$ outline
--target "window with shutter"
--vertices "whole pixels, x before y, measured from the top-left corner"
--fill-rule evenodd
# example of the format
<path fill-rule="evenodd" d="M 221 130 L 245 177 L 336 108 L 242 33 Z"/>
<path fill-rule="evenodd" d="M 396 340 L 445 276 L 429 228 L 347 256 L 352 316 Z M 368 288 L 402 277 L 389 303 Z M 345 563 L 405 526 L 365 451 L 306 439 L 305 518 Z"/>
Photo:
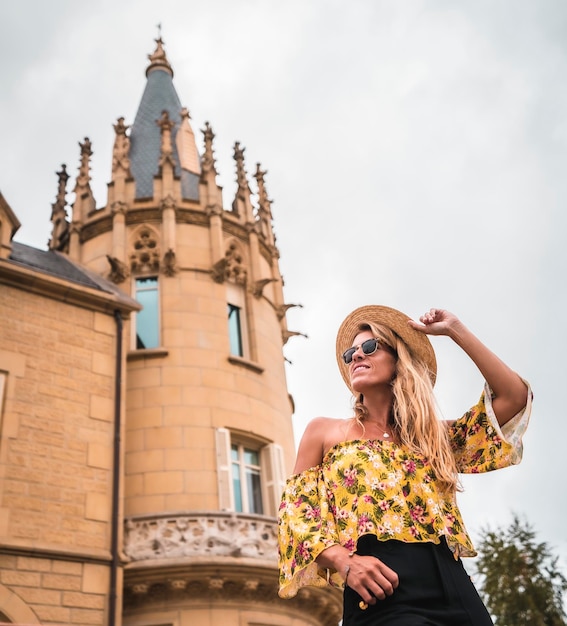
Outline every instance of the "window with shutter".
<path fill-rule="evenodd" d="M 216 430 L 218 487 L 219 493 L 219 509 L 276 517 L 280 500 L 285 484 L 285 473 L 282 447 L 277 444 L 255 439 L 247 434 L 234 433 L 224 427 Z"/>

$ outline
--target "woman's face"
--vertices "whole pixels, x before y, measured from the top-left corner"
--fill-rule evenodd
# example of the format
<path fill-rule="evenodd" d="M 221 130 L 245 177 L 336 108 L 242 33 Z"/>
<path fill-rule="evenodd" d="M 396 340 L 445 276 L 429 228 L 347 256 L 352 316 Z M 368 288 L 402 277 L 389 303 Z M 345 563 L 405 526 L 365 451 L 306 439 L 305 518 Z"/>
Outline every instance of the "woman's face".
<path fill-rule="evenodd" d="M 365 393 L 365 389 L 378 385 L 385 385 L 390 386 L 396 372 L 396 360 L 394 355 L 388 350 L 379 345 L 378 349 L 371 354 L 364 354 L 361 344 L 367 340 L 375 337 L 371 330 L 365 330 L 357 334 L 353 341 L 353 347 L 357 347 L 351 362 L 348 366 L 352 389 L 357 393 Z"/>

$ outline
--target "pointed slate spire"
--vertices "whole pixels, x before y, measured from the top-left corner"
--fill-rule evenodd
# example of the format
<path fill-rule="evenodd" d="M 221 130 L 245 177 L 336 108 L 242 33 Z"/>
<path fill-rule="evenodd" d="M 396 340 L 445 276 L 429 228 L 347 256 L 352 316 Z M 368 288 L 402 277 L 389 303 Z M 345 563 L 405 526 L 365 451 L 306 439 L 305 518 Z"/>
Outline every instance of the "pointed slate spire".
<path fill-rule="evenodd" d="M 181 180 L 181 194 L 183 198 L 197 200 L 199 196 L 199 157 L 192 130 L 187 131 L 188 115 L 182 114 L 183 108 L 172 81 L 173 71 L 165 53 L 161 36 L 156 40 L 156 48 L 153 54 L 149 55 L 150 63 L 146 71 L 147 82 L 130 134 L 130 169 L 136 185 L 136 198 L 152 198 L 154 190 L 154 177 L 158 175 L 162 144 L 161 130 L 157 123 L 162 116 L 163 111 L 167 111 L 169 118 L 174 125 L 171 130 L 172 154 L 175 176 Z"/>

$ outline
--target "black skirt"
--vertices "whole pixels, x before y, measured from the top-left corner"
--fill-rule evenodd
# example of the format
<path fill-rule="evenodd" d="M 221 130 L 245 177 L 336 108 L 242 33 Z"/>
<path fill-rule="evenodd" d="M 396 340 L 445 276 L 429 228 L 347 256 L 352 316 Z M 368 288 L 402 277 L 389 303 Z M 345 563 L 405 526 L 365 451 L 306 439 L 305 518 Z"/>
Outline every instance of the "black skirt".
<path fill-rule="evenodd" d="M 443 538 L 439 545 L 428 542 L 418 543 L 407 543 L 395 540 L 380 541 L 373 535 L 363 535 L 357 543 L 357 554 L 376 556 L 399 575 L 399 585 L 392 595 L 363 610 L 358 606 L 362 598 L 349 587 L 345 587 L 344 598 L 343 626 L 492 626 L 493 622 L 460 559 L 456 560 Z"/>

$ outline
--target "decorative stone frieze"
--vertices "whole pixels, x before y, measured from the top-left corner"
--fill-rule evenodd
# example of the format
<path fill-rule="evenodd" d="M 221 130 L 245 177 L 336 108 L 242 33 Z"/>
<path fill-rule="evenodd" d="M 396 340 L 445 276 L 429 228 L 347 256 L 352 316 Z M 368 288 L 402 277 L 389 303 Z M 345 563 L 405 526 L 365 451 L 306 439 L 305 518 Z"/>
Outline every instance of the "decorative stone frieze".
<path fill-rule="evenodd" d="M 224 556 L 266 559 L 276 559 L 277 541 L 277 523 L 273 518 L 239 515 L 234 513 L 212 512 L 204 514 L 168 516 L 164 515 L 127 519 L 125 524 L 124 551 L 131 561 L 135 561 L 193 556 Z"/>
<path fill-rule="evenodd" d="M 333 626 L 337 624 L 341 614 L 341 592 L 334 588 L 305 588 L 292 600 L 281 600 L 277 594 L 278 583 L 277 562 L 277 519 L 270 517 L 213 511 L 190 514 L 144 516 L 128 518 L 125 523 L 124 536 L 124 552 L 130 560 L 124 571 L 124 606 L 126 610 L 159 604 L 213 603 L 214 605 L 246 602 L 264 606 L 278 606 L 280 610 L 309 612 L 314 624 Z"/>

